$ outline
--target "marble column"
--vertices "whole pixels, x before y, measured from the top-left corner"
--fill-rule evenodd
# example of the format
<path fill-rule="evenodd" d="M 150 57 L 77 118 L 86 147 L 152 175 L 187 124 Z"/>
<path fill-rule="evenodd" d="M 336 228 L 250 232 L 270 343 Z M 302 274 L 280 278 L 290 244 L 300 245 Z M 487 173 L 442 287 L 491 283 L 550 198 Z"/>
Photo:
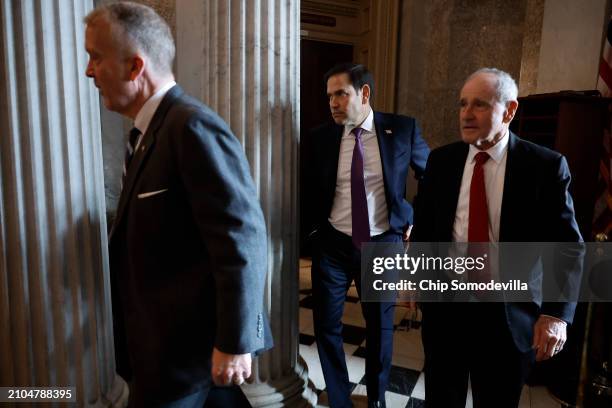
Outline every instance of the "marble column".
<path fill-rule="evenodd" d="M 83 17 L 92 6 L 92 1 L 52 0 L 12 0 L 0 2 L 0 325 L 0 386 L 75 386 L 76 407 L 120 407 L 126 405 L 127 385 L 115 372 L 107 247 L 98 96 L 84 74 L 87 60 L 84 45 Z"/>
<path fill-rule="evenodd" d="M 223 117 L 243 144 L 259 194 L 259 198 L 267 221 L 269 252 L 269 268 L 266 299 L 275 343 L 274 349 L 257 359 L 254 365 L 256 383 L 242 388 L 254 407 L 288 406 L 295 407 L 315 405 L 316 396 L 309 385 L 305 364 L 298 354 L 298 207 L 299 83 L 299 1 L 295 0 L 177 0 L 176 8 L 177 64 L 178 82 L 191 94 L 201 99 Z"/>

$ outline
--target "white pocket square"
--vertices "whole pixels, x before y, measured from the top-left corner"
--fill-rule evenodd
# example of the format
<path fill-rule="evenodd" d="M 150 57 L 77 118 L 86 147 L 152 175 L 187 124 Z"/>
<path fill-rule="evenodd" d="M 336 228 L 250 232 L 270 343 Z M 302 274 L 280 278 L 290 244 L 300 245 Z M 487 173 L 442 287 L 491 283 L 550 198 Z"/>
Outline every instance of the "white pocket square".
<path fill-rule="evenodd" d="M 153 196 L 167 191 L 169 189 L 165 188 L 167 189 L 163 189 L 155 191 L 138 194 L 137 197 L 139 199 L 147 198 Z"/>

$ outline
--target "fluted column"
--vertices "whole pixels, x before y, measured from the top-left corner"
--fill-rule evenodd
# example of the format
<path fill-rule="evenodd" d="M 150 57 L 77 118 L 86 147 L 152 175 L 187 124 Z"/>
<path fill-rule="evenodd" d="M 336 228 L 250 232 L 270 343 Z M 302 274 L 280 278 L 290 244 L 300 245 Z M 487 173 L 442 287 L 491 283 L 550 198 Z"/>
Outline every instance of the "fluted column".
<path fill-rule="evenodd" d="M 274 349 L 258 359 L 255 364 L 256 384 L 243 387 L 245 393 L 254 407 L 283 406 L 298 407 L 316 404 L 316 396 L 308 385 L 306 366 L 298 354 L 299 339 L 298 318 L 298 210 L 297 206 L 299 122 L 299 0 L 176 0 L 177 60 L 178 82 L 191 94 L 201 99 L 219 113 L 229 124 L 243 145 L 253 174 L 267 223 L 269 244 L 269 268 L 267 288 L 267 302 L 275 345 Z"/>
<path fill-rule="evenodd" d="M 98 97 L 84 75 L 87 59 L 84 49 L 83 15 L 93 6 L 91 0 L 10 0 L 0 2 L 0 337 L 0 386 L 70 386 L 76 388 L 76 407 L 122 407 L 127 391 L 125 383 L 115 372 L 110 303 L 104 196 Z"/>

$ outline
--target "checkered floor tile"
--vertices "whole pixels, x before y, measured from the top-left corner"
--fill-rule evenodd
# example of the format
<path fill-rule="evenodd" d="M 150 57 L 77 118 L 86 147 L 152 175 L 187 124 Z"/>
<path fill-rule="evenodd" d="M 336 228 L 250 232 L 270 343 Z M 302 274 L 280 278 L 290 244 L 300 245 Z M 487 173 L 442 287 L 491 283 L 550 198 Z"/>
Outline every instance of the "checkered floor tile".
<path fill-rule="evenodd" d="M 420 315 L 402 307 L 396 307 L 393 357 L 389 385 L 385 396 L 388 408 L 424 408 L 425 388 L 423 369 L 424 358 L 420 332 Z M 352 400 L 356 408 L 367 407 L 367 400 L 365 382 L 365 327 L 356 290 L 354 285 L 348 290 L 343 318 L 344 349 L 350 381 L 353 387 Z M 328 400 L 314 336 L 312 317 L 313 302 L 310 275 L 310 261 L 303 258 L 300 262 L 300 343 L 299 352 L 308 365 L 310 379 L 318 390 L 318 407 L 328 407 Z M 519 408 L 560 408 L 559 403 L 554 402 L 544 387 L 530 387 L 526 386 L 523 391 Z M 469 390 L 466 408 L 472 408 L 471 392 Z"/>

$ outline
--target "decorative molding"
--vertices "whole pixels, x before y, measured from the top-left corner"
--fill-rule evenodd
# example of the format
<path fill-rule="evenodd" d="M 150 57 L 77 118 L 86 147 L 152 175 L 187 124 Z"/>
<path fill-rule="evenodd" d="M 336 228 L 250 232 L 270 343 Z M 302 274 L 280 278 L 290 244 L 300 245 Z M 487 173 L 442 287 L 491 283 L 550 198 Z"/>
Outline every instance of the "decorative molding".
<path fill-rule="evenodd" d="M 335 27 L 337 22 L 335 17 L 309 13 L 302 12 L 301 15 L 300 22 L 303 23 L 318 25 L 331 27 Z"/>
<path fill-rule="evenodd" d="M 359 1 L 350 1 L 338 2 L 324 1 L 303 0 L 301 3 L 301 12 L 317 13 L 356 18 L 359 16 Z M 340 3 L 342 4 L 335 4 Z"/>

